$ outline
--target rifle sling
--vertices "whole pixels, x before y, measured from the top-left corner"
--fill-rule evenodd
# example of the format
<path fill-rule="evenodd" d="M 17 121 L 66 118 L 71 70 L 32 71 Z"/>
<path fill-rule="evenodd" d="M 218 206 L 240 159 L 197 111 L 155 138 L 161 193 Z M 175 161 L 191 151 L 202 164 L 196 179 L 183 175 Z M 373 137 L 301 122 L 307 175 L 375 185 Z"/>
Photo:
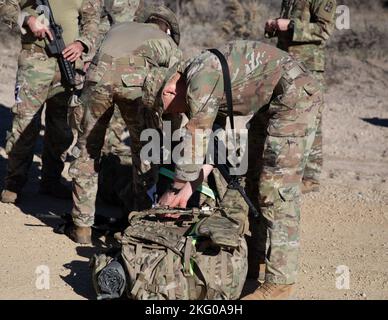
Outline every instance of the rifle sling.
<path fill-rule="evenodd" d="M 116 20 L 114 15 L 112 11 L 114 3 L 114 1 L 112 0 L 105 0 L 104 3 L 103 9 L 103 13 L 102 18 L 107 17 L 110 25 L 112 26 L 116 24 Z"/>
<path fill-rule="evenodd" d="M 230 120 L 230 125 L 232 130 L 234 130 L 234 124 L 233 107 L 233 103 L 232 88 L 230 75 L 229 66 L 225 57 L 218 49 L 209 49 L 208 51 L 212 53 L 217 56 L 221 64 L 223 74 L 224 90 L 226 98 L 227 105 L 228 111 L 228 116 Z"/>

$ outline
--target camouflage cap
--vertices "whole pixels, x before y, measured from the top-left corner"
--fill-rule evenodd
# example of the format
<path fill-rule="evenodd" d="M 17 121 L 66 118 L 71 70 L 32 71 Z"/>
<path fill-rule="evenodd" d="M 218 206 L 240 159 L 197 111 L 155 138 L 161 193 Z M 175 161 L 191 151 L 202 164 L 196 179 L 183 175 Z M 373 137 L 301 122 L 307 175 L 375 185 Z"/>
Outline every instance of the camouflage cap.
<path fill-rule="evenodd" d="M 181 65 L 182 64 L 178 63 L 170 68 L 165 68 L 161 67 L 152 69 L 147 76 L 144 82 L 143 89 L 143 96 L 142 98 L 144 106 L 157 112 L 161 115 L 163 114 L 163 105 L 161 97 L 162 95 L 162 91 L 167 83 L 175 74 L 181 70 Z"/>
<path fill-rule="evenodd" d="M 144 23 L 152 17 L 160 18 L 168 22 L 171 28 L 171 36 L 176 44 L 179 45 L 180 41 L 180 30 L 178 21 L 175 13 L 168 8 L 162 5 L 152 5 L 144 8 L 137 17 L 136 20 L 137 22 Z"/>

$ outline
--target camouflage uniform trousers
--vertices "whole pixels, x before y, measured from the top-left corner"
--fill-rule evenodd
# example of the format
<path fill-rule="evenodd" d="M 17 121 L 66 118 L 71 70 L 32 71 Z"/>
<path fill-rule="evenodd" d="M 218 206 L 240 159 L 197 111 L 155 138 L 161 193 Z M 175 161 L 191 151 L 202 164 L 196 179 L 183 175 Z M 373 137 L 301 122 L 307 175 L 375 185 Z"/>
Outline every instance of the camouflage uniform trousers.
<path fill-rule="evenodd" d="M 249 168 L 246 181 L 247 191 L 261 212 L 261 217 L 256 221 L 250 220 L 250 227 L 252 235 L 249 239 L 249 277 L 258 277 L 259 263 L 266 263 L 266 281 L 278 284 L 292 284 L 296 282 L 298 265 L 299 243 L 300 197 L 300 186 L 308 157 L 311 151 L 316 131 L 316 119 L 322 104 L 322 95 L 317 82 L 310 77 L 302 76 L 286 87 L 283 94 L 271 101 L 268 111 L 257 114 L 251 123 L 249 138 Z"/>
<path fill-rule="evenodd" d="M 114 204 L 120 204 L 127 207 L 128 198 L 131 191 L 130 187 L 132 180 L 132 160 L 131 151 L 129 143 L 129 134 L 124 121 L 120 114 L 118 106 L 115 105 L 112 118 L 106 132 L 105 143 L 102 152 L 102 156 L 100 165 L 99 180 L 99 197 L 105 201 Z M 106 6 L 110 1 L 111 13 L 114 17 L 116 23 L 126 22 L 134 20 L 135 14 L 140 4 L 139 0 L 114 0 L 103 2 Z M 101 18 L 99 28 L 102 42 L 104 36 L 111 27 L 109 19 L 107 16 Z M 126 208 L 128 211 L 130 208 Z"/>
<path fill-rule="evenodd" d="M 115 104 L 112 118 L 106 132 L 104 147 L 103 147 L 99 170 L 98 193 L 99 198 L 109 203 L 124 206 L 126 211 L 132 210 L 127 205 L 131 190 L 132 178 L 132 157 L 130 145 L 130 137 L 124 121 L 119 111 L 119 107 Z"/>
<path fill-rule="evenodd" d="M 306 180 L 318 183 L 321 175 L 323 163 L 323 144 L 322 123 L 324 104 L 322 106 L 318 114 L 317 119 L 317 123 L 316 125 L 317 129 L 315 138 L 310 155 L 307 162 L 304 175 L 303 180 Z M 319 82 L 323 91 L 325 91 L 325 85 L 324 72 L 320 71 L 313 71 L 312 73 Z"/>
<path fill-rule="evenodd" d="M 128 129 L 131 137 L 131 141 L 134 183 L 131 200 L 135 202 L 132 206 L 138 210 L 150 207 L 151 204 L 145 191 L 155 184 L 157 170 L 153 170 L 150 165 L 142 163 L 139 156 L 142 145 L 140 141 L 141 131 L 147 126 L 152 128 L 152 124 L 144 122 L 149 118 L 147 110 L 139 108 L 146 68 L 139 68 L 131 65 L 130 58 L 124 59 L 115 59 L 104 56 L 96 65 L 92 64 L 88 73 L 84 90 L 80 98 L 85 114 L 83 118 L 82 131 L 78 138 L 77 145 L 79 152 L 78 158 L 71 163 L 69 173 L 73 180 L 73 208 L 72 213 L 74 224 L 81 227 L 90 227 L 94 224 L 95 207 L 98 185 L 98 175 L 101 151 L 104 145 L 106 131 L 114 111 L 114 104 L 116 103 Z M 130 85 L 123 84 L 123 77 L 131 78 L 129 81 Z M 143 76 L 138 76 L 138 72 L 144 72 Z"/>
<path fill-rule="evenodd" d="M 6 149 L 9 157 L 5 184 L 5 188 L 18 193 L 26 183 L 28 172 L 33 160 L 34 149 L 41 127 L 41 113 L 46 101 L 45 132 L 42 159 L 42 183 L 56 182 L 60 179 L 64 166 L 65 153 L 72 142 L 73 136 L 67 122 L 67 107 L 71 92 L 60 84 L 60 73 L 56 58 L 50 58 L 43 52 L 38 52 L 32 49 L 23 49 L 20 54 L 18 64 L 16 95 L 16 103 L 12 110 L 14 114 L 12 130 L 7 138 Z"/>
<path fill-rule="evenodd" d="M 6 1 L 4 0 L 0 0 L 0 20 L 5 23 L 10 27 L 12 28 L 16 26 L 18 21 L 18 19 L 20 12 L 19 1 L 15 0 L 10 0 Z"/>

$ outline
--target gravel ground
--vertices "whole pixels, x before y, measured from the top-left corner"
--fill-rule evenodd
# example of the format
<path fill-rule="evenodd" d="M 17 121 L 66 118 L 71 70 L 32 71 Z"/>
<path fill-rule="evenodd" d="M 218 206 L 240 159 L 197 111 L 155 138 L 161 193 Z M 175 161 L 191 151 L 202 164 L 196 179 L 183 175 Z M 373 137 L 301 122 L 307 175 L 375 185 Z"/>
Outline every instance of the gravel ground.
<path fill-rule="evenodd" d="M 325 161 L 322 187 L 320 192 L 302 197 L 302 242 L 300 270 L 295 299 L 388 299 L 388 122 L 388 66 L 375 61 L 361 61 L 339 56 L 337 64 L 346 66 L 340 71 L 342 81 L 329 82 L 329 90 L 326 96 L 327 105 L 324 116 L 324 148 Z M 30 181 L 24 192 L 22 205 L 17 206 L 0 204 L 0 299 L 95 299 L 87 261 L 95 251 L 104 246 L 103 239 L 93 247 L 76 245 L 65 237 L 54 233 L 52 227 L 59 223 L 57 218 L 49 216 L 69 212 L 72 203 L 55 200 L 38 194 L 38 172 L 40 165 L 39 151 L 37 152 Z M 0 46 L 0 63 L 2 76 L 0 80 L 0 146 L 4 147 L 5 131 L 10 127 L 11 115 L 9 107 L 13 104 L 13 89 L 16 66 L 17 43 L 4 37 Z M 47 266 L 50 273 L 48 290 L 38 290 L 41 270 L 38 266 Z M 339 290 L 336 286 L 341 275 L 335 273 L 342 270 L 349 274 L 349 289 Z M 6 154 L 0 147 L 0 189 L 5 172 Z"/>

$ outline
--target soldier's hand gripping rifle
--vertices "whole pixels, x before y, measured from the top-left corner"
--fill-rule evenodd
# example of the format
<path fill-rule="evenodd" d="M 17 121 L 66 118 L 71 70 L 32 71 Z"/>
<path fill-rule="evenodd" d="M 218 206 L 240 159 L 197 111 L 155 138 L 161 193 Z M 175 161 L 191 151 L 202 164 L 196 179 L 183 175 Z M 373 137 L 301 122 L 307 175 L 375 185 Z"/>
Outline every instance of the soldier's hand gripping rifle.
<path fill-rule="evenodd" d="M 274 20 L 283 19 L 289 19 L 290 16 L 293 9 L 295 5 L 295 0 L 283 0 L 282 3 L 282 7 L 280 15 L 280 17 Z M 270 38 L 278 37 L 279 35 L 279 31 L 277 30 L 274 30 L 270 31 L 265 31 L 265 38 L 271 39 Z"/>
<path fill-rule="evenodd" d="M 225 180 L 228 184 L 228 188 L 233 190 L 237 190 L 240 194 L 248 206 L 254 217 L 255 218 L 259 218 L 259 213 L 254 205 L 247 195 L 243 187 L 240 182 L 242 177 L 235 175 L 231 176 L 230 171 L 232 167 L 228 160 L 220 155 L 218 151 L 219 143 L 218 137 L 216 135 L 214 138 L 214 165 L 219 171 Z"/>
<path fill-rule="evenodd" d="M 55 22 L 52 10 L 50 4 L 48 0 L 37 0 L 37 10 L 42 12 L 39 13 L 44 13 L 48 19 L 52 35 L 53 35 L 53 41 L 47 40 L 47 48 L 49 52 L 52 56 L 57 58 L 62 76 L 63 81 L 72 87 L 76 86 L 75 75 L 75 69 L 72 63 L 64 58 L 62 52 L 66 47 L 62 35 L 63 31 L 62 27 Z"/>

